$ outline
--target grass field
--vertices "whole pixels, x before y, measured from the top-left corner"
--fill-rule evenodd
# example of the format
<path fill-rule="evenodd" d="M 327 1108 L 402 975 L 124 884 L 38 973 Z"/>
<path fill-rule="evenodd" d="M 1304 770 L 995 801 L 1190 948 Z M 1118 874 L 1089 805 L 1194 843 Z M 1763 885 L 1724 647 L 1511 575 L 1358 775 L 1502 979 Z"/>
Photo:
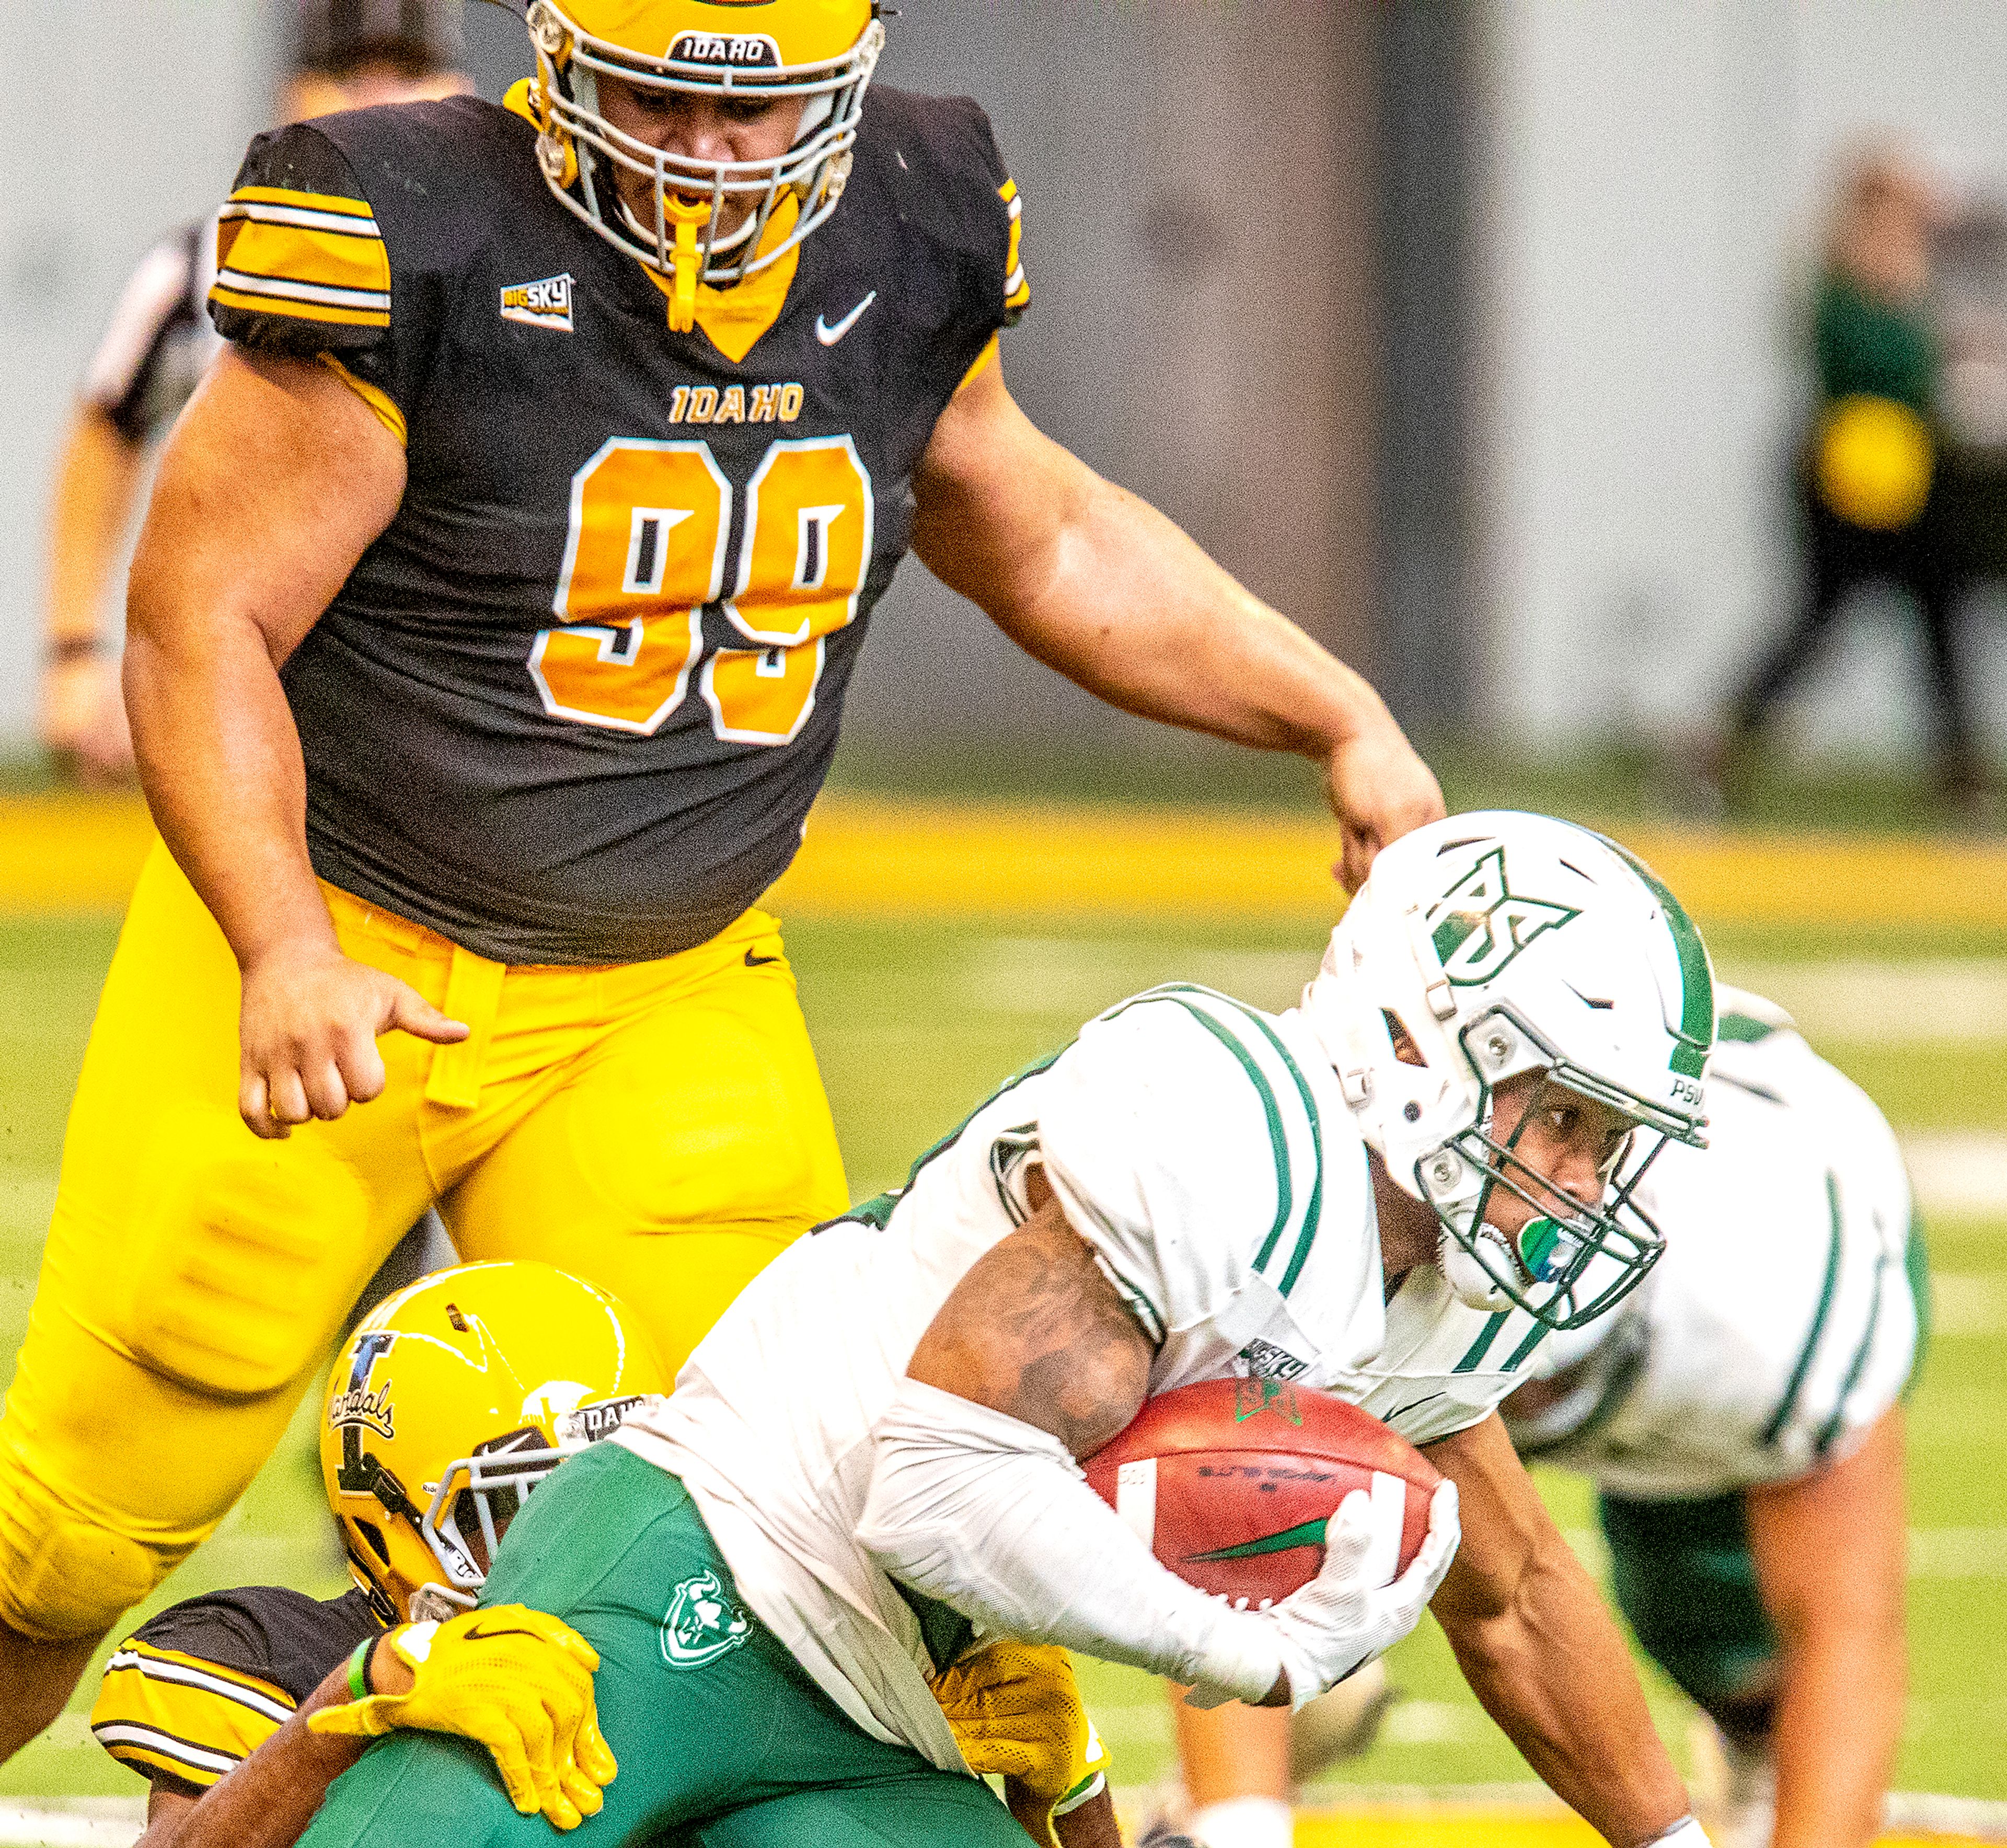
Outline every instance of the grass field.
<path fill-rule="evenodd" d="M 1173 975 L 1212 983 L 1272 1007 L 1292 1000 L 1321 947 L 1316 927 L 1272 922 L 1216 926 L 1016 917 L 998 923 L 799 918 L 789 936 L 856 1195 L 884 1187 L 1000 1075 L 1063 1041 L 1088 1014 L 1125 993 Z M 2007 1799 L 2007 1213 L 1966 1163 L 1963 1214 L 1929 1216 L 1939 1330 L 1912 1412 L 1912 1700 L 1899 1781 L 1906 1788 Z M 1996 929 L 1838 929 L 1801 924 L 1709 932 L 1723 975 L 1753 969 L 1801 1007 L 1815 1040 L 1882 1100 L 1900 1130 L 1935 1135 L 1936 1149 L 2007 1131 L 2007 1005 L 1998 991 L 2007 959 L 2007 919 Z M 41 1234 L 53 1193 L 64 1113 L 115 926 L 97 916 L 0 922 L 0 1359 L 9 1358 L 25 1327 Z M 1393 1677 L 1408 1696 L 1353 1779 L 1377 1786 L 1459 1786 L 1524 1781 L 1527 1769 L 1463 1690 L 1440 1634 L 1428 1622 L 1392 1656 Z M 279 1579 L 326 1594 L 342 1583 L 308 1447 L 308 1423 L 296 1420 L 290 1441 L 217 1536 L 164 1587 L 157 1603 L 222 1584 Z M 59 1725 L 0 1773 L 0 1797 L 132 1795 L 138 1783 L 97 1749 L 83 1729 L 89 1682 Z M 1125 1783 L 1147 1783 L 1164 1772 L 1168 1725 L 1160 1695 L 1144 1676 L 1093 1666 L 1087 1684 Z M 1543 1484 L 1564 1529 L 1593 1551 L 1589 1495 L 1578 1482 L 1552 1476 Z M 1656 1679 L 1653 1698 L 1665 1736 L 1683 1752 L 1684 1703 Z M 2007 1142 L 1978 1142 L 1981 1166 Z M 1942 1017 L 1924 1004 L 1942 991 Z"/>

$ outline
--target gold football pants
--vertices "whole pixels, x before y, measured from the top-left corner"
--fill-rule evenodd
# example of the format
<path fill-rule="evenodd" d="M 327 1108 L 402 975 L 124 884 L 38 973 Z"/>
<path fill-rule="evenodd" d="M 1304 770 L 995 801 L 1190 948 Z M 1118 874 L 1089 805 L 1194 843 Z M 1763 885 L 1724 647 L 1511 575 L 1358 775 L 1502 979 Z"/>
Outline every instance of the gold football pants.
<path fill-rule="evenodd" d="M 139 881 L 105 985 L 68 1127 L 59 1188 L 29 1329 L 0 1422 L 0 1621 L 44 1640 L 100 1632 L 211 1532 L 273 1448 L 365 1282 L 428 1203 L 436 1201 L 463 1259 L 537 1258 L 613 1291 L 649 1330 L 672 1372 L 748 1280 L 793 1237 L 848 1204 L 834 1133 L 775 922 L 751 910 L 706 944 L 651 963 L 594 968 L 506 967 L 473 955 L 423 928 L 324 887 L 345 952 L 398 976 L 473 1032 L 463 1045 L 438 1048 L 399 1032 L 379 1040 L 390 1080 L 380 1098 L 273 1143 L 254 1138 L 237 1116 L 238 973 L 220 931 L 169 855 L 157 843 Z"/>

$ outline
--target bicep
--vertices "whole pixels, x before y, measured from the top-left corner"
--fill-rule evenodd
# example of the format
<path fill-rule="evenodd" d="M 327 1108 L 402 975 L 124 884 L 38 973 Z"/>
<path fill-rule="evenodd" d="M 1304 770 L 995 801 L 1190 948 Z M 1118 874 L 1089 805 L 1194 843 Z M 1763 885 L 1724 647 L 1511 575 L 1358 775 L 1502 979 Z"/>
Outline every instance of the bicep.
<path fill-rule="evenodd" d="M 1055 1200 L 1049 1198 L 1027 1222 L 983 1255 L 959 1281 L 921 1338 L 907 1370 L 909 1377 L 1021 1420 L 1056 1436 L 1076 1458 L 1092 1455 L 1134 1419 L 1146 1395 L 1152 1349 Z"/>
<path fill-rule="evenodd" d="M 1000 363 L 993 361 L 958 391 L 940 416 L 913 478 L 917 512 L 912 548 L 933 573 L 1007 626 L 1014 609 L 1028 598 L 1030 585 L 1050 572 L 1053 551 L 1101 483 L 1087 467 L 1039 430 L 1018 407 L 1004 383 Z"/>
<path fill-rule="evenodd" d="M 318 619 L 370 543 L 390 524 L 401 499 L 407 476 L 403 446 L 336 372 L 312 360 L 245 352 L 231 347 L 220 355 L 169 440 L 133 564 L 128 616 L 135 637 L 171 644 L 215 619 L 248 621 L 259 631 L 275 665 L 282 664 Z"/>
<path fill-rule="evenodd" d="M 157 1779 L 150 1785 L 146 1812 L 146 1827 L 134 1848 L 169 1848 L 199 1799 L 193 1794 Z"/>
<path fill-rule="evenodd" d="M 1906 1525 L 1902 1412 L 1897 1406 L 1887 1412 L 1854 1451 L 1809 1476 L 1751 1489 L 1745 1497 L 1751 1551 L 1763 1606 L 1787 1636 L 1828 1624 L 1900 1622 L 1906 1578 Z"/>
<path fill-rule="evenodd" d="M 1502 1420 L 1494 1412 L 1478 1423 L 1425 1447 L 1423 1454 L 1457 1487 L 1463 1538 L 1456 1557 L 1431 1606 L 1447 1630 L 1462 1621 L 1480 1621 L 1501 1615 L 1513 1606 L 1530 1569 L 1554 1550 L 1568 1550 L 1504 1430 Z"/>

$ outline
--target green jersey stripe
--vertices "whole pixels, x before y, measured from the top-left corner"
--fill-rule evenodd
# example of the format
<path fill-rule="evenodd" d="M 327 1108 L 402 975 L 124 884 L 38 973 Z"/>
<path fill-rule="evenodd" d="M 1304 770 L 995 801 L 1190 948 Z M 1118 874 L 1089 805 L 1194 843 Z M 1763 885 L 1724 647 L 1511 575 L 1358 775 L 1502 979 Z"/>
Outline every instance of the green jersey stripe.
<path fill-rule="evenodd" d="M 1907 1231 L 1904 1269 L 1914 1311 L 1916 1336 L 1910 1369 L 1903 1388 L 1905 1396 L 1915 1388 L 1921 1372 L 1931 1334 L 1928 1254 L 1922 1226 L 1913 1208 Z"/>
<path fill-rule="evenodd" d="M 1825 1178 L 1831 1227 L 1829 1253 L 1821 1293 L 1814 1318 L 1782 1398 L 1760 1434 L 1759 1441 L 1765 1446 L 1774 1444 L 1794 1411 L 1822 1339 L 1836 1293 L 1842 1254 L 1843 1229 L 1836 1179 L 1829 1170 Z"/>
<path fill-rule="evenodd" d="M 850 1222 L 866 1223 L 880 1231 L 884 1230 L 894 1209 L 926 1166 L 955 1144 L 975 1116 L 1004 1094 L 1050 1067 L 1068 1048 L 1062 1047 L 1032 1062 L 1008 1077 L 964 1117 L 954 1129 L 920 1155 L 912 1166 L 905 1183 L 862 1202 L 827 1223 L 832 1225 Z"/>
<path fill-rule="evenodd" d="M 1510 1310 L 1494 1313 L 1464 1356 L 1456 1363 L 1451 1371 L 1455 1374 L 1465 1374 L 1475 1371 L 1481 1363 L 1510 1314 Z"/>
<path fill-rule="evenodd" d="M 1199 994 L 1232 1007 L 1250 1020 L 1271 1046 L 1288 1072 L 1304 1109 L 1316 1163 L 1312 1184 L 1297 1240 L 1279 1288 L 1287 1299 L 1307 1262 L 1321 1226 L 1324 1180 L 1324 1148 L 1321 1116 L 1313 1091 L 1283 1042 L 1260 1013 L 1232 997 L 1197 985 L 1169 984 L 1161 992 Z M 1265 1246 L 1257 1261 L 1257 1268 L 1265 1268 L 1273 1244 Z"/>
<path fill-rule="evenodd" d="M 1255 1269 L 1265 1273 L 1296 1211 L 1292 1161 L 1279 1098 L 1250 1048 L 1226 1021 L 1196 1003 L 1194 996 L 1218 1003 L 1253 1021 L 1282 1060 L 1295 1084 L 1307 1116 L 1315 1162 L 1303 1222 L 1280 1287 L 1285 1296 L 1296 1282 L 1314 1241 L 1322 1206 L 1323 1166 L 1321 1126 L 1312 1092 L 1293 1060 L 1256 1012 L 1230 997 L 1196 984 L 1169 982 L 1122 1003 L 1100 1017 L 1111 1020 L 1130 1008 L 1152 1001 L 1168 1001 L 1182 1008 L 1232 1053 L 1256 1089 L 1262 1104 L 1276 1168 L 1277 1212 L 1254 1259 Z"/>
<path fill-rule="evenodd" d="M 1682 1011 L 1669 1070 L 1696 1080 L 1703 1075 L 1715 1032 L 1715 1006 L 1711 966 L 1702 937 L 1678 900 L 1645 863 L 1615 841 L 1598 836 L 1635 872 L 1659 903 L 1674 941 L 1682 980 Z"/>
<path fill-rule="evenodd" d="M 1549 1331 L 1547 1326 L 1536 1319 L 1528 1333 L 1504 1364 L 1501 1371 L 1509 1374 L 1515 1371 L 1533 1352 Z"/>
<path fill-rule="evenodd" d="M 1872 1281 L 1871 1307 L 1866 1328 L 1844 1375 L 1831 1413 L 1815 1439 L 1815 1455 L 1823 1459 L 1836 1439 L 1843 1423 L 1847 1402 L 1859 1383 L 1874 1345 L 1882 1314 L 1885 1274 L 1892 1261 L 1885 1251 L 1878 1254 Z"/>

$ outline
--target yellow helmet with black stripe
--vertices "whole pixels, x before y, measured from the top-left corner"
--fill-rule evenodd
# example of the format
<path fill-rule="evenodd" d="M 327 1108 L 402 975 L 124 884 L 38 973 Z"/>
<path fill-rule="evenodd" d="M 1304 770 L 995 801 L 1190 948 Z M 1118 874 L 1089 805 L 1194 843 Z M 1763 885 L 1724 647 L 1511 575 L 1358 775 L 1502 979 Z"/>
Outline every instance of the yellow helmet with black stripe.
<path fill-rule="evenodd" d="M 642 1396 L 668 1391 L 669 1384 L 646 1337 L 608 1293 L 544 1264 L 520 1261 L 467 1265 L 438 1272 L 386 1300 L 360 1323 L 337 1353 L 319 1436 L 323 1479 L 356 1581 L 386 1622 L 445 1614 L 472 1606 L 499 1538 L 525 1496 L 564 1460 L 613 1430 Z"/>
<path fill-rule="evenodd" d="M 775 261 L 824 222 L 837 206 L 847 178 L 864 94 L 884 39 L 874 0 L 531 0 L 526 16 L 539 68 L 528 101 L 540 127 L 539 160 L 559 200 L 612 242 L 690 293 L 699 280 L 728 284 Z M 599 85 L 607 79 L 662 93 L 718 99 L 802 100 L 803 113 L 792 146 L 771 160 L 695 160 L 661 150 L 612 126 L 602 111 Z M 621 169 L 646 179 L 652 221 L 640 217 L 622 201 L 615 180 Z"/>

